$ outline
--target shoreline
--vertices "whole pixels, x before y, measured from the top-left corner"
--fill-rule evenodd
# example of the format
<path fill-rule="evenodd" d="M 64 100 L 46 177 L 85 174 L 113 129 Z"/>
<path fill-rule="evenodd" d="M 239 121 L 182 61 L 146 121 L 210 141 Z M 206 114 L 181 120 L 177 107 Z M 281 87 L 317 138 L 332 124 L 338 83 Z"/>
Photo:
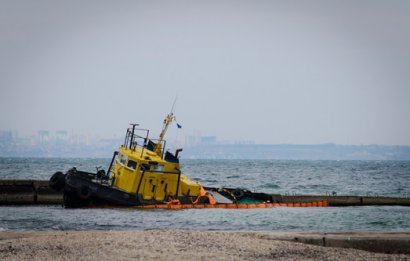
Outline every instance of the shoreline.
<path fill-rule="evenodd" d="M 80 259 L 84 260 L 111 259 L 123 260 L 132 258 L 137 259 L 152 259 L 167 260 L 171 259 L 204 260 L 236 260 L 263 259 L 286 260 L 290 259 L 301 260 L 346 260 L 391 259 L 395 260 L 410 259 L 410 232 L 337 232 L 333 233 L 313 232 L 278 232 L 266 231 L 262 232 L 244 231 L 170 230 L 110 231 L 14 231 L 0 231 L 0 260 L 49 259 Z"/>

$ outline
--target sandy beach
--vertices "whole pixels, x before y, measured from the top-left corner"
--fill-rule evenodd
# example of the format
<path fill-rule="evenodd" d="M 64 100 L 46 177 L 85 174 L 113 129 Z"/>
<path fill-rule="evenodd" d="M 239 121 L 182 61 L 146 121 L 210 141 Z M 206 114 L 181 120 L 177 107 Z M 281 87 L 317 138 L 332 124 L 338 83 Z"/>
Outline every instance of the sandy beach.
<path fill-rule="evenodd" d="M 144 231 L 30 231 L 18 232 L 6 231 L 0 232 L 0 260 L 109 260 L 127 260 L 131 259 L 144 260 L 288 260 L 410 260 L 410 254 L 383 254 L 348 248 L 326 247 L 295 242 L 288 242 L 290 238 L 304 235 L 295 233 L 265 232 L 239 232 L 172 230 L 148 230 Z M 408 238 L 408 234 L 403 236 Z"/>

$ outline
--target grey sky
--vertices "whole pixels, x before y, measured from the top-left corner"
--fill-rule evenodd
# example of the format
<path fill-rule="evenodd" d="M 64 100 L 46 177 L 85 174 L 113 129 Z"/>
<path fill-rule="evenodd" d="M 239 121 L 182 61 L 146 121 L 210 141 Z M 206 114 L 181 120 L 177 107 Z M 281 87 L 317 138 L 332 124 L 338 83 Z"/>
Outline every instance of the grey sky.
<path fill-rule="evenodd" d="M 185 134 L 199 132 L 203 135 L 215 135 L 224 140 L 254 140 L 259 143 L 290 143 L 389 144 L 410 145 L 410 1 L 100 1 L 12 1 L 0 0 L 0 130 L 17 130 L 26 134 L 40 129 L 81 131 L 105 136 L 122 135 L 129 122 L 138 122 L 158 133 L 165 115 L 169 112 L 174 98 L 178 95 L 176 114 Z"/>

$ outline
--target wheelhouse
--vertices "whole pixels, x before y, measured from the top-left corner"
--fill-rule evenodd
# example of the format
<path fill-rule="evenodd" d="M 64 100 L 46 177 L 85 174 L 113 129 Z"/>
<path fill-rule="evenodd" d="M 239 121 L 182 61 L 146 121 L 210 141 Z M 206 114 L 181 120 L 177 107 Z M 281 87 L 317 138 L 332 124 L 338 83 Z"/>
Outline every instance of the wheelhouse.
<path fill-rule="evenodd" d="M 166 201 L 169 197 L 176 198 L 179 196 L 198 196 L 202 187 L 198 182 L 192 181 L 181 173 L 178 155 L 183 149 L 176 150 L 175 154 L 165 150 L 166 146 L 166 142 L 163 138 L 168 125 L 171 121 L 173 116 L 168 115 L 164 123 L 164 127 L 159 139 L 155 140 L 149 138 L 149 130 L 137 128 L 138 124 L 132 124 L 132 127 L 127 129 L 124 142 L 114 156 L 108 171 L 112 178 L 111 185 L 114 187 L 129 193 L 136 193 L 143 201 Z"/>

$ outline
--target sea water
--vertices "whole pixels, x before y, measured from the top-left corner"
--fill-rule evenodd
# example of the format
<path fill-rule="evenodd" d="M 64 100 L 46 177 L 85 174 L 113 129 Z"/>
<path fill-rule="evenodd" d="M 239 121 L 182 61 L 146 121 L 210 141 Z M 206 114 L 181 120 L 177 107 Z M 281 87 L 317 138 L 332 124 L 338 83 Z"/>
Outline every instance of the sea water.
<path fill-rule="evenodd" d="M 114 229 L 121 230 L 164 229 L 175 228 L 173 229 L 273 231 L 410 231 L 410 207 L 390 206 L 339 207 L 323 208 L 292 208 L 280 207 L 265 209 L 193 209 L 171 210 L 109 209 L 67 209 L 57 206 L 0 206 L 0 230 L 84 230 L 88 229 L 107 230 Z M 410 161 L 320 161 L 264 160 L 183 160 L 182 171 L 187 175 L 205 186 L 243 188 L 255 191 L 277 194 L 300 194 L 323 195 L 327 194 L 348 195 L 410 197 Z M 0 158 L 0 179 L 48 179 L 55 171 L 65 171 L 72 167 L 87 171 L 95 171 L 96 166 L 108 167 L 111 159 L 39 158 Z"/>

